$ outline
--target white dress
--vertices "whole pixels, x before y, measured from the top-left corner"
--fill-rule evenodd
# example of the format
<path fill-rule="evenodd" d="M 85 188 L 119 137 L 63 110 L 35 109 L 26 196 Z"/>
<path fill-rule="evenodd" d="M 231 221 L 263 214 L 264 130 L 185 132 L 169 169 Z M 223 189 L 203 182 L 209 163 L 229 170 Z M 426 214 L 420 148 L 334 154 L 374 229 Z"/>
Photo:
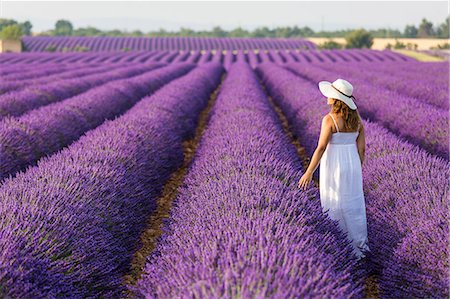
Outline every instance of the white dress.
<path fill-rule="evenodd" d="M 321 205 L 323 211 L 328 213 L 331 218 L 339 221 L 339 225 L 343 231 L 348 233 L 347 238 L 352 241 L 353 251 L 358 259 L 365 256 L 363 250 L 370 251 L 368 244 L 366 214 L 362 182 L 362 169 L 360 160 L 357 149 L 356 140 L 359 134 L 359 126 L 357 132 L 340 132 L 336 122 L 332 115 L 331 116 L 338 132 L 333 133 L 330 141 L 320 161 L 320 169 L 319 184 Z"/>

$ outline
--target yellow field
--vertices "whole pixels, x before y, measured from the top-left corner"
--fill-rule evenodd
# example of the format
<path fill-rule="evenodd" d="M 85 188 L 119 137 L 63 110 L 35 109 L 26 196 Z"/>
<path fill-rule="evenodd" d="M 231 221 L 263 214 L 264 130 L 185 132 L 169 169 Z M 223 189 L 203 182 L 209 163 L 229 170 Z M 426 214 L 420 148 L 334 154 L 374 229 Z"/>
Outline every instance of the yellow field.
<path fill-rule="evenodd" d="M 429 62 L 444 61 L 445 59 L 439 57 L 428 55 L 424 53 L 417 52 L 417 51 L 402 49 L 392 49 L 392 51 L 395 51 L 407 56 L 409 56 L 419 61 Z"/>

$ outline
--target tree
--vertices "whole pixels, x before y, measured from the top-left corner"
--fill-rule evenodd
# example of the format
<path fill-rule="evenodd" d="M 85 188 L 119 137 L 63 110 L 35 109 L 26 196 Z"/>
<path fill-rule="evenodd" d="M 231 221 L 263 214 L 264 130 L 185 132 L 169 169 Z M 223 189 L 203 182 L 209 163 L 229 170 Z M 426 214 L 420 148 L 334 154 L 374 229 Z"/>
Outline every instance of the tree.
<path fill-rule="evenodd" d="M 212 31 L 212 35 L 215 37 L 225 37 L 227 36 L 227 32 L 223 30 L 220 26 L 217 26 L 213 27 Z"/>
<path fill-rule="evenodd" d="M 108 33 L 105 35 L 110 36 L 123 36 L 123 35 L 122 31 L 121 31 L 117 29 L 113 29 L 106 32 Z"/>
<path fill-rule="evenodd" d="M 418 37 L 423 38 L 427 38 L 431 37 L 435 35 L 432 22 L 427 21 L 425 18 L 423 18 L 418 30 Z"/>
<path fill-rule="evenodd" d="M 31 31 L 32 25 L 29 21 L 25 21 L 25 22 L 19 24 L 19 25 L 21 28 L 23 35 L 27 35 L 27 36 L 31 35 Z"/>
<path fill-rule="evenodd" d="M 229 36 L 232 37 L 245 37 L 249 36 L 249 32 L 246 30 L 240 27 L 236 28 L 229 32 Z"/>
<path fill-rule="evenodd" d="M 130 33 L 132 34 L 130 35 L 139 37 L 143 36 L 143 32 L 139 30 L 135 30 Z"/>
<path fill-rule="evenodd" d="M 55 32 L 54 30 L 55 35 L 60 36 L 69 36 L 73 34 L 73 27 L 70 21 L 66 20 L 58 20 L 55 25 Z"/>
<path fill-rule="evenodd" d="M 265 27 L 259 27 L 254 30 L 251 35 L 253 35 L 250 37 L 273 37 L 275 36 L 274 31 L 270 30 L 268 27 L 264 26 Z"/>
<path fill-rule="evenodd" d="M 413 25 L 407 25 L 405 28 L 404 33 L 404 37 L 411 38 L 416 38 L 418 33 L 418 32 L 417 28 Z"/>
<path fill-rule="evenodd" d="M 290 35 L 291 31 L 290 27 L 280 27 L 275 29 L 275 36 L 278 38 L 288 38 Z"/>
<path fill-rule="evenodd" d="M 18 23 L 14 20 L 10 19 L 0 18 L 0 31 L 5 27 L 11 25 L 15 25 Z"/>
<path fill-rule="evenodd" d="M 88 27 L 75 29 L 73 32 L 73 35 L 78 36 L 98 36 L 102 34 L 103 32 L 95 27 L 89 26 Z"/>
<path fill-rule="evenodd" d="M 180 36 L 186 36 L 186 37 L 194 35 L 195 33 L 192 29 L 188 28 L 181 27 L 180 30 Z"/>
<path fill-rule="evenodd" d="M 371 34 L 365 30 L 363 29 L 360 29 L 352 31 L 345 36 L 346 44 L 346 48 L 371 48 L 371 47 L 373 43 L 373 38 Z"/>
<path fill-rule="evenodd" d="M 436 31 L 436 33 L 437 37 L 442 38 L 450 38 L 450 16 L 446 18 L 446 20 L 442 23 L 440 24 Z"/>
<path fill-rule="evenodd" d="M 0 39 L 16 40 L 20 40 L 22 35 L 23 35 L 22 30 L 20 26 L 16 24 L 12 25 L 9 25 L 3 28 L 0 32 Z"/>
<path fill-rule="evenodd" d="M 406 47 L 406 45 L 405 44 L 401 42 L 396 39 L 395 40 L 396 41 L 393 47 L 395 48 L 393 49 L 405 49 Z"/>

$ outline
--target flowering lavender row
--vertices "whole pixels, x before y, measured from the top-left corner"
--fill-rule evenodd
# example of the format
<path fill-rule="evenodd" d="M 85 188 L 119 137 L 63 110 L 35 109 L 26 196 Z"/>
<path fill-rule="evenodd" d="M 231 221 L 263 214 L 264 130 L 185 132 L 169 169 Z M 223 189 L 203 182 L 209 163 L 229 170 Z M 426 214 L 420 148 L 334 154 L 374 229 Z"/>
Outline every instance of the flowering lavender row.
<path fill-rule="evenodd" d="M 372 85 L 356 76 L 348 76 L 339 69 L 332 71 L 328 71 L 313 65 L 295 64 L 289 64 L 286 68 L 317 83 L 322 80 L 333 81 L 338 77 L 347 78 L 355 87 L 354 93 L 356 100 L 355 102 L 362 116 L 378 122 L 399 136 L 425 149 L 431 153 L 448 159 L 449 153 L 448 142 L 449 138 L 448 125 L 448 112 L 436 107 L 419 101 L 414 98 L 408 97 L 381 87 Z"/>
<path fill-rule="evenodd" d="M 147 52 L 141 51 L 119 52 L 109 52 L 57 53 L 40 53 L 36 52 L 28 53 L 5 53 L 0 56 L 0 63 L 20 63 L 27 62 L 35 64 L 55 62 L 66 63 L 90 63 L 145 62 L 149 61 L 172 62 L 207 62 L 212 61 L 214 55 L 219 55 L 222 63 L 227 55 L 231 64 L 239 60 L 244 60 L 254 67 L 261 62 L 268 62 L 287 63 L 294 62 L 310 63 L 339 62 L 368 62 L 376 64 L 384 62 L 393 62 L 410 61 L 406 56 L 388 51 L 347 49 L 349 50 L 317 50 L 273 49 L 268 50 L 262 49 L 257 50 L 251 49 L 227 50 L 219 49 L 217 50 L 189 50 L 155 51 Z M 370 57 L 377 57 L 380 59 L 375 59 Z"/>
<path fill-rule="evenodd" d="M 0 277 L 1 291 L 6 297 L 25 298 L 116 298 L 125 290 L 122 278 L 129 268 L 133 252 L 138 246 L 140 234 L 150 213 L 154 211 L 157 199 L 165 182 L 173 171 L 183 163 L 182 141 L 194 133 L 198 116 L 207 103 L 211 92 L 218 84 L 223 70 L 220 65 L 213 63 L 196 68 L 185 76 L 174 80 L 151 96 L 144 98 L 125 114 L 113 121 L 109 120 L 97 128 L 88 132 L 72 145 L 50 157 L 41 159 L 37 166 L 20 173 L 13 179 L 7 179 L 0 188 Z"/>
<path fill-rule="evenodd" d="M 26 51 L 46 51 L 47 48 L 53 46 L 56 51 L 62 51 L 64 48 L 70 51 L 77 47 L 85 47 L 92 51 L 120 51 L 124 49 L 137 50 L 196 50 L 229 49 L 233 50 L 242 49 L 266 49 L 273 48 L 316 49 L 315 44 L 307 40 L 299 38 L 219 38 L 193 37 L 111 37 L 103 36 L 101 37 L 21 37 Z"/>
<path fill-rule="evenodd" d="M 9 175 L 23 169 L 43 157 L 59 150 L 80 137 L 83 133 L 98 126 L 106 119 L 111 119 L 127 110 L 143 97 L 153 92 L 177 77 L 182 76 L 194 67 L 194 64 L 178 63 L 130 78 L 114 80 L 72 98 L 36 109 L 20 117 L 8 117 L 0 121 L 0 171 L 0 181 Z M 161 65 L 155 64 L 153 68 L 157 68 Z"/>
<path fill-rule="evenodd" d="M 68 72 L 72 72 L 76 70 L 80 71 L 92 69 L 99 68 L 106 68 L 106 65 L 97 63 L 98 64 L 76 64 L 71 66 L 70 64 L 61 64 L 58 66 L 54 66 L 54 64 L 39 64 L 35 66 L 31 66 L 30 64 L 22 65 L 18 65 L 15 67 L 22 69 L 27 68 L 32 68 L 32 70 L 26 72 L 14 73 L 7 75 L 2 75 L 1 79 L 5 81 L 27 80 L 28 81 L 34 80 L 41 79 L 45 77 L 50 77 L 57 78 L 56 76 L 65 74 Z M 115 64 L 111 66 L 117 66 L 118 68 L 119 64 Z M 80 76 L 82 73 L 80 72 Z"/>
<path fill-rule="evenodd" d="M 32 85 L 37 86 L 50 83 L 56 80 L 79 78 L 85 76 L 108 71 L 119 68 L 124 66 L 120 64 L 94 66 L 84 65 L 79 66 L 75 65 L 67 68 L 60 66 L 60 70 L 55 69 L 52 73 L 44 73 L 48 66 L 45 64 L 40 64 L 37 70 L 34 74 L 24 74 L 20 73 L 13 76 L 8 76 L 8 78 L 2 78 L 0 85 L 0 94 L 4 94 L 11 91 L 21 89 L 32 86 Z M 31 78 L 26 79 L 29 75 Z"/>
<path fill-rule="evenodd" d="M 368 236 L 375 264 L 382 273 L 379 281 L 383 294 L 382 298 L 399 298 L 424 297 L 443 298 L 448 292 L 449 279 L 447 273 L 448 226 L 446 225 L 450 168 L 448 162 L 436 156 L 432 156 L 418 147 L 400 139 L 376 123 L 364 120 L 366 144 L 366 154 L 363 169 L 363 179 L 368 221 Z M 256 70 L 263 80 L 270 93 L 285 113 L 296 135 L 302 137 L 300 141 L 305 147 L 309 155 L 313 154 L 319 135 L 322 117 L 328 112 L 326 100 L 320 93 L 316 84 L 295 75 L 285 69 L 273 64 L 259 65 Z M 355 93 L 360 88 L 356 84 Z"/>
<path fill-rule="evenodd" d="M 8 78 L 21 79 L 26 79 L 39 77 L 45 75 L 49 75 L 56 74 L 61 72 L 66 71 L 71 69 L 70 65 L 64 64 L 65 65 L 60 64 L 60 65 L 52 63 L 53 64 L 44 64 L 37 69 L 35 68 L 30 68 L 29 65 L 30 64 L 23 63 L 19 64 L 12 64 L 8 65 L 2 64 L 0 71 L 1 81 L 10 79 Z M 86 64 L 85 67 L 89 67 Z"/>
<path fill-rule="evenodd" d="M 421 70 L 426 64 L 417 65 L 416 71 L 422 74 L 423 78 L 412 79 L 401 77 L 395 70 L 395 65 L 399 70 L 404 63 L 397 64 L 389 63 L 391 70 L 388 72 L 381 72 L 376 70 L 372 70 L 371 63 L 366 63 L 362 64 L 321 64 L 320 66 L 329 71 L 337 72 L 350 78 L 358 78 L 369 82 L 380 87 L 388 89 L 410 97 L 416 98 L 420 101 L 448 110 L 449 106 L 449 78 L 448 73 L 444 76 L 439 77 L 436 73 L 428 80 L 424 77 L 426 73 Z M 364 72 L 360 71 L 364 68 Z"/>
<path fill-rule="evenodd" d="M 378 71 L 384 73 L 384 74 L 394 72 L 398 75 L 406 78 L 415 79 L 419 80 L 419 79 L 432 81 L 437 80 L 443 83 L 448 80 L 449 72 L 449 62 L 423 62 L 415 61 L 413 62 L 402 63 L 388 64 L 382 63 L 370 65 L 371 71 Z"/>
<path fill-rule="evenodd" d="M 51 103 L 58 102 L 86 91 L 92 88 L 103 84 L 115 79 L 125 78 L 143 73 L 150 68 L 145 65 L 132 65 L 118 69 L 114 69 L 105 73 L 93 74 L 79 78 L 58 80 L 38 87 L 34 86 L 21 90 L 9 92 L 0 96 L 0 120 L 9 115 L 14 116 L 20 116 L 26 112 Z"/>
<path fill-rule="evenodd" d="M 295 186 L 303 172 L 295 149 L 290 143 L 249 65 L 239 62 L 232 66 L 222 86 L 207 127 L 184 182 L 172 207 L 156 249 L 148 258 L 145 272 L 134 288 L 138 296 L 149 298 L 265 298 L 344 297 L 361 296 L 361 273 L 356 270 L 350 244 L 336 224 L 321 211 L 317 189 L 313 187 L 303 192 Z"/>
<path fill-rule="evenodd" d="M 151 57 L 162 51 L 137 51 L 135 52 L 81 52 L 73 53 L 75 52 L 59 53 L 33 52 L 11 53 L 3 53 L 0 57 L 0 63 L 3 65 L 26 64 L 59 64 L 66 63 L 70 64 L 77 63 L 90 63 L 88 64 L 97 63 L 122 62 L 145 62 Z"/>

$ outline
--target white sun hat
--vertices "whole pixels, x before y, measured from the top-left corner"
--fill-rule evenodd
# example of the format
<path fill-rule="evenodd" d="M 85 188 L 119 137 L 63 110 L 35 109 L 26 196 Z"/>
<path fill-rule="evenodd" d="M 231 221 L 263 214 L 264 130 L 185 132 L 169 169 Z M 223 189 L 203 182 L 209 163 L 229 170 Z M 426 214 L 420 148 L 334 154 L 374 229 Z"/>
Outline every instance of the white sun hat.
<path fill-rule="evenodd" d="M 339 78 L 332 83 L 325 81 L 320 81 L 318 85 L 321 92 L 324 96 L 331 98 L 337 99 L 342 101 L 349 106 L 350 109 L 355 110 L 357 109 L 357 107 L 353 100 L 354 96 L 352 95 L 353 91 L 353 87 L 348 81 Z"/>

